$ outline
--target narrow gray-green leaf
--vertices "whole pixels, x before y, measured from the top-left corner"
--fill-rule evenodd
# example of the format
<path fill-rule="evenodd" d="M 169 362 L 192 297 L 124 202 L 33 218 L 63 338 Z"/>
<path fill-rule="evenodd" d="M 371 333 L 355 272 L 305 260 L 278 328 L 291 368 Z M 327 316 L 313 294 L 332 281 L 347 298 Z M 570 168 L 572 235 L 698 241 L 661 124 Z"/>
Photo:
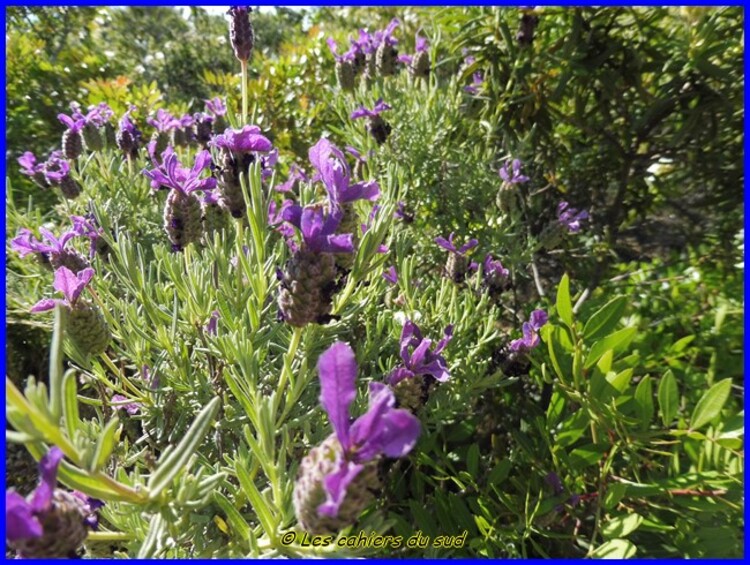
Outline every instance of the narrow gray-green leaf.
<path fill-rule="evenodd" d="M 62 407 L 65 425 L 68 437 L 71 441 L 75 441 L 75 435 L 80 423 L 77 394 L 77 389 L 76 374 L 74 370 L 70 370 L 64 375 L 62 388 L 63 394 L 63 403 Z"/>
<path fill-rule="evenodd" d="M 102 468 L 111 454 L 115 446 L 115 434 L 120 420 L 115 416 L 105 427 L 102 431 L 98 440 L 95 452 L 89 465 L 89 469 L 94 472 Z"/>
<path fill-rule="evenodd" d="M 729 397 L 731 389 L 731 379 L 727 378 L 713 385 L 709 390 L 705 392 L 696 405 L 691 418 L 690 428 L 693 430 L 698 430 L 718 416 Z"/>
<path fill-rule="evenodd" d="M 152 500 L 158 497 L 162 490 L 169 485 L 172 480 L 180 471 L 203 440 L 208 431 L 220 404 L 220 399 L 215 396 L 198 415 L 190 428 L 171 454 L 160 462 L 158 468 L 152 475 L 149 481 L 149 496 Z"/>

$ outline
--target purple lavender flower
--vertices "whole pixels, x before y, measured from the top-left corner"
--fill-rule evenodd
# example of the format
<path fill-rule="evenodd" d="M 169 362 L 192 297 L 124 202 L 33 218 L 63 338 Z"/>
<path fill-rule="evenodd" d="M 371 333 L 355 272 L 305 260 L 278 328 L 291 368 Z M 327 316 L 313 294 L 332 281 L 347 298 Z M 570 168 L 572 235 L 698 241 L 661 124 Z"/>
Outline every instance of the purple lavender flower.
<path fill-rule="evenodd" d="M 90 241 L 90 258 L 93 258 L 96 253 L 98 241 L 101 236 L 103 229 L 94 225 L 91 221 L 84 217 L 80 216 L 69 216 L 73 224 L 73 230 L 78 236 L 87 237 Z"/>
<path fill-rule="evenodd" d="M 205 327 L 205 330 L 208 334 L 213 336 L 217 335 L 218 329 L 218 321 L 220 317 L 220 313 L 218 310 L 214 310 L 211 314 L 210 318 L 208 322 Z"/>
<path fill-rule="evenodd" d="M 337 63 L 346 62 L 351 62 L 354 60 L 356 53 L 352 48 L 343 54 L 338 54 L 338 46 L 336 42 L 332 37 L 328 37 L 326 41 L 327 44 Z"/>
<path fill-rule="evenodd" d="M 483 263 L 483 272 L 485 277 L 500 278 L 507 278 L 509 275 L 509 270 L 503 267 L 502 263 L 498 260 L 495 259 L 488 253 Z"/>
<path fill-rule="evenodd" d="M 518 184 L 528 182 L 529 178 L 521 173 L 522 162 L 518 159 L 513 159 L 511 163 L 511 167 L 509 170 L 507 162 L 499 170 L 499 175 L 504 182 L 511 184 Z"/>
<path fill-rule="evenodd" d="M 414 60 L 417 55 L 421 53 L 426 53 L 428 49 L 428 45 L 426 37 L 417 36 L 415 42 L 415 54 L 413 55 L 403 54 L 398 57 L 399 62 L 406 64 L 408 66 L 412 66 Z"/>
<path fill-rule="evenodd" d="M 435 237 L 435 242 L 441 247 L 454 254 L 461 256 L 465 256 L 466 252 L 478 245 L 478 239 L 471 239 L 460 248 L 456 248 L 453 242 L 455 233 L 451 233 L 447 240 L 441 236 Z"/>
<path fill-rule="evenodd" d="M 339 208 L 335 208 L 331 211 L 326 211 L 322 205 L 308 205 L 303 208 L 296 204 L 290 204 L 281 211 L 282 218 L 299 229 L 306 247 L 310 251 L 322 253 L 350 253 L 354 251 L 353 238 L 352 234 L 334 234 L 341 221 L 342 214 Z"/>
<path fill-rule="evenodd" d="M 135 158 L 141 143 L 142 133 L 130 119 L 130 115 L 136 108 L 132 105 L 119 121 L 119 128 L 116 134 L 116 142 L 119 149 L 125 154 L 126 158 L 131 159 Z"/>
<path fill-rule="evenodd" d="M 97 127 L 102 127 L 113 117 L 114 113 L 109 105 L 105 102 L 102 102 L 95 106 L 89 106 L 87 114 L 83 116 L 86 123 L 90 123 Z"/>
<path fill-rule="evenodd" d="M 548 317 L 545 311 L 541 310 L 536 310 L 531 313 L 529 322 L 524 322 L 522 329 L 523 333 L 523 337 L 519 339 L 513 340 L 510 344 L 511 351 L 520 353 L 528 351 L 538 346 L 540 342 L 538 331 L 547 323 Z"/>
<path fill-rule="evenodd" d="M 38 163 L 35 155 L 31 152 L 27 151 L 17 160 L 21 168 L 21 173 L 32 178 L 38 185 L 44 188 L 48 188 L 48 183 L 45 174 L 45 163 Z"/>
<path fill-rule="evenodd" d="M 119 394 L 114 394 L 111 399 L 113 406 L 116 410 L 120 410 L 124 409 L 130 415 L 135 415 L 140 411 L 140 407 L 138 403 L 129 401 L 129 399 L 124 396 Z"/>
<path fill-rule="evenodd" d="M 35 313 L 47 311 L 52 309 L 58 304 L 70 307 L 74 306 L 85 288 L 94 276 L 94 270 L 90 268 L 85 269 L 77 274 L 65 267 L 60 267 L 55 272 L 55 277 L 53 285 L 55 289 L 63 294 L 64 299 L 44 299 L 40 301 L 32 307 L 31 312 Z"/>
<path fill-rule="evenodd" d="M 581 222 L 589 218 L 588 212 L 584 210 L 579 211 L 578 209 L 569 206 L 568 202 L 563 201 L 558 204 L 557 212 L 559 223 L 563 226 L 571 233 L 578 233 L 581 228 Z"/>
<path fill-rule="evenodd" d="M 48 261 L 54 267 L 65 266 L 77 272 L 89 267 L 87 261 L 75 250 L 66 248 L 69 241 L 80 233 L 75 229 L 63 233 L 59 239 L 43 227 L 39 230 L 47 244 L 37 239 L 28 228 L 22 228 L 11 242 L 11 249 L 17 252 L 22 258 L 32 253 L 38 254 L 44 261 Z"/>
<path fill-rule="evenodd" d="M 50 184 L 59 185 L 70 176 L 70 166 L 67 160 L 63 158 L 61 151 L 54 151 L 44 165 L 45 177 Z"/>
<path fill-rule="evenodd" d="M 204 150 L 196 155 L 192 169 L 183 168 L 176 154 L 170 150 L 162 154 L 163 162 L 161 166 L 153 170 L 144 169 L 142 173 L 151 180 L 151 186 L 155 191 L 163 188 L 176 190 L 186 195 L 198 190 L 207 191 L 216 187 L 216 179 L 212 177 L 200 178 L 201 173 L 211 165 L 211 155 L 208 151 Z"/>
<path fill-rule="evenodd" d="M 359 199 L 376 200 L 380 195 L 380 188 L 377 182 L 371 181 L 351 184 L 351 172 L 343 153 L 327 139 L 323 138 L 309 150 L 309 158 L 325 186 L 331 202 L 338 204 L 349 203 Z"/>
<path fill-rule="evenodd" d="M 394 285 L 398 284 L 398 275 L 395 266 L 390 266 L 387 271 L 382 274 L 382 276 L 385 280 Z"/>
<path fill-rule="evenodd" d="M 58 467 L 63 457 L 63 452 L 57 447 L 52 447 L 39 461 L 40 482 L 34 492 L 26 498 L 14 491 L 6 491 L 6 540 L 9 545 L 18 551 L 18 558 L 71 557 L 85 539 L 89 528 L 96 529 L 98 521 L 95 513 L 104 503 L 75 491 L 71 493 L 56 489 L 57 473 Z"/>
<path fill-rule="evenodd" d="M 168 110 L 163 109 L 159 109 L 154 118 L 147 118 L 146 122 L 153 127 L 159 132 L 168 132 L 180 125 L 180 121 L 175 118 Z"/>
<path fill-rule="evenodd" d="M 288 178 L 284 183 L 274 186 L 274 190 L 280 192 L 292 192 L 297 182 L 308 182 L 309 178 L 299 166 L 294 163 L 290 165 Z"/>
<path fill-rule="evenodd" d="M 373 118 L 378 116 L 384 111 L 392 109 L 392 107 L 384 102 L 382 98 L 377 100 L 372 110 L 367 109 L 363 104 L 350 115 L 351 119 L 356 119 L 366 117 Z"/>
<path fill-rule="evenodd" d="M 82 117 L 78 119 L 74 119 L 60 112 L 57 117 L 60 122 L 64 124 L 69 131 L 76 133 L 80 132 L 83 128 L 85 124 L 85 119 Z"/>
<path fill-rule="evenodd" d="M 412 450 L 420 434 L 420 421 L 406 410 L 394 408 L 395 398 L 389 388 L 382 383 L 371 382 L 369 388 L 369 407 L 367 412 L 351 423 L 349 409 L 356 396 L 355 380 L 358 368 L 354 354 L 350 346 L 342 342 L 336 342 L 319 358 L 318 367 L 321 385 L 320 402 L 328 416 L 342 450 L 336 470 L 324 478 L 323 484 L 327 500 L 317 509 L 320 515 L 335 517 L 347 493 L 347 488 L 363 469 L 365 465 L 383 455 L 387 457 L 403 457 Z"/>
<path fill-rule="evenodd" d="M 215 136 L 211 144 L 215 147 L 238 153 L 261 152 L 271 151 L 273 147 L 271 141 L 261 134 L 261 130 L 258 126 L 250 125 L 245 125 L 242 130 L 236 130 L 229 128 L 222 134 Z"/>
<path fill-rule="evenodd" d="M 419 376 L 429 376 L 439 382 L 446 382 L 450 377 L 446 360 L 440 354 L 451 340 L 453 335 L 453 325 L 447 326 L 444 332 L 444 337 L 438 342 L 433 352 L 430 348 L 433 340 L 423 338 L 420 330 L 415 323 L 409 320 L 404 326 L 400 340 L 400 353 L 403 363 L 403 367 L 398 367 L 391 372 L 386 379 L 389 385 L 394 386 L 405 379 L 409 379 Z"/>
<path fill-rule="evenodd" d="M 484 79 L 482 71 L 475 71 L 472 76 L 472 83 L 464 87 L 464 91 L 470 94 L 475 95 L 479 92 L 479 90 L 484 83 Z"/>
<path fill-rule="evenodd" d="M 209 100 L 205 100 L 205 106 L 208 111 L 215 117 L 221 117 L 225 116 L 227 112 L 227 108 L 223 100 L 219 96 Z"/>

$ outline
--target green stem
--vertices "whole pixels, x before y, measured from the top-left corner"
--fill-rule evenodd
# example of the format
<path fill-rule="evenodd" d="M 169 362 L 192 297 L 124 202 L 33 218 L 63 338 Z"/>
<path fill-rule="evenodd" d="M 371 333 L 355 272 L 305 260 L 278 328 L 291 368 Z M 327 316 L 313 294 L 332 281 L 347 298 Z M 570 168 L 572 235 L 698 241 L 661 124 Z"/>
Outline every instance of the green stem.
<path fill-rule="evenodd" d="M 280 402 L 284 394 L 288 382 L 293 381 L 292 372 L 292 363 L 300 344 L 303 328 L 299 327 L 294 327 L 288 350 L 284 358 L 284 365 L 274 401 L 274 416 L 277 414 Z M 280 422 L 277 422 L 277 427 L 280 427 Z"/>
<path fill-rule="evenodd" d="M 63 337 L 65 329 L 65 312 L 62 306 L 58 305 L 55 309 L 55 316 L 53 336 L 50 354 L 49 376 L 50 390 L 49 388 L 50 404 L 50 412 L 58 423 L 62 414 L 63 394 L 63 388 L 62 386 L 64 374 L 63 365 Z"/>
<path fill-rule="evenodd" d="M 241 60 L 241 81 L 242 103 L 242 121 L 241 125 L 243 126 L 247 123 L 248 111 L 248 96 L 247 87 L 248 71 L 247 66 L 248 62 L 245 60 Z"/>
<path fill-rule="evenodd" d="M 93 532 L 93 531 L 88 533 L 88 541 L 97 542 L 126 541 L 130 541 L 134 539 L 134 535 L 123 532 L 111 532 L 101 531 Z"/>

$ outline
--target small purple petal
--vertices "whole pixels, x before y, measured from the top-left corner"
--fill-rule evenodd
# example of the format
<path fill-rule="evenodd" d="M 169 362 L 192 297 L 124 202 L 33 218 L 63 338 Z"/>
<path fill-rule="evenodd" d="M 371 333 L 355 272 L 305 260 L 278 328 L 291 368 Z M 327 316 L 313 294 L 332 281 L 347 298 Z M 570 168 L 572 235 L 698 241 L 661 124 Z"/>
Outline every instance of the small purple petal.
<path fill-rule="evenodd" d="M 327 413 L 339 441 L 346 452 L 350 446 L 350 435 L 349 408 L 356 396 L 355 382 L 357 371 L 357 365 L 353 350 L 348 344 L 341 342 L 336 342 L 320 356 L 318 363 L 318 369 L 321 386 L 320 403 Z"/>

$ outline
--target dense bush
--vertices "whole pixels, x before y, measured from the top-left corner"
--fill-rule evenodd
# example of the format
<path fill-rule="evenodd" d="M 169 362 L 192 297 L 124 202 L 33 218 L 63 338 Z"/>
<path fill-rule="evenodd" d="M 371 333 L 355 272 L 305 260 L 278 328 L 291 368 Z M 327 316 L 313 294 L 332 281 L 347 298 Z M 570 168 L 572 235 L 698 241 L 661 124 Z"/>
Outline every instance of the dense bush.
<path fill-rule="evenodd" d="M 41 464 L 42 477 L 33 499 L 18 485 L 6 494 L 7 542 L 23 556 L 240 557 L 244 556 L 737 557 L 743 547 L 743 376 L 742 101 L 742 12 L 735 8 L 343 9 L 252 14 L 253 36 L 241 8 L 224 18 L 193 8 L 183 14 L 169 8 L 14 8 L 8 15 L 6 409 L 8 442 L 24 445 Z M 50 515 L 65 515 L 67 531 L 52 531 Z"/>

